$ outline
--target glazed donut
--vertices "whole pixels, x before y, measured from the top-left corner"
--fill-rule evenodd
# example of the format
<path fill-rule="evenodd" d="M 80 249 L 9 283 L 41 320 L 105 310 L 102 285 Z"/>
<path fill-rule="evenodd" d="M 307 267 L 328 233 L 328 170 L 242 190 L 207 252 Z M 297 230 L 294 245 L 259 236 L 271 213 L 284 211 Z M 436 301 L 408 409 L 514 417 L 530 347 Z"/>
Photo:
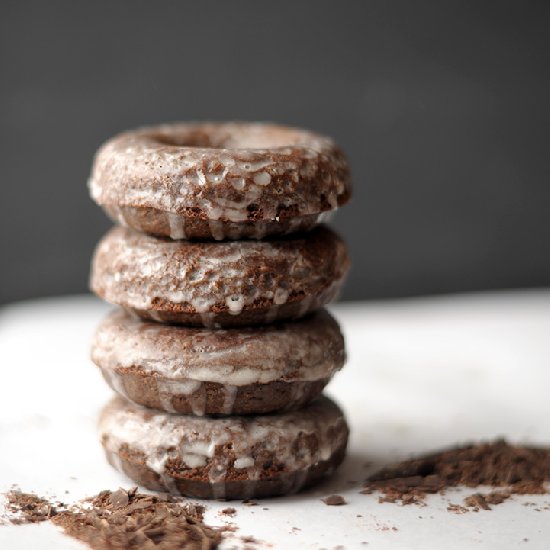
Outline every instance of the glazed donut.
<path fill-rule="evenodd" d="M 213 328 L 254 325 L 268 323 L 278 320 L 299 318 L 335 299 L 345 279 L 350 263 L 346 245 L 338 235 L 326 226 L 320 226 L 307 233 L 260 241 L 203 242 L 173 241 L 147 235 L 119 226 L 112 229 L 98 244 L 92 264 L 91 285 L 93 291 L 103 299 L 135 313 L 144 319 Z"/>
<path fill-rule="evenodd" d="M 97 329 L 92 343 L 92 359 L 99 368 L 109 385 L 118 393 L 137 404 L 165 411 L 197 415 L 262 414 L 298 408 L 315 398 L 336 372 L 343 366 L 345 359 L 344 340 L 337 322 L 326 310 L 320 310 L 299 321 L 226 330 L 213 330 L 139 321 L 118 308 L 108 316 Z"/>
<path fill-rule="evenodd" d="M 164 413 L 140 407 L 120 397 L 113 399 L 102 411 L 99 422 L 99 436 L 109 463 L 136 483 L 149 489 L 198 498 L 239 499 L 262 498 L 293 493 L 320 480 L 324 475 L 333 471 L 343 461 L 348 439 L 349 429 L 341 409 L 327 397 L 321 396 L 299 410 L 279 414 L 214 418 Z"/>
<path fill-rule="evenodd" d="M 89 183 L 90 195 L 115 221 L 142 232 L 174 239 L 192 239 L 211 240 L 256 238 L 310 229 L 350 199 L 351 191 L 349 169 L 345 157 L 331 139 L 304 130 L 264 123 L 174 123 L 122 133 L 106 142 L 97 152 Z"/>

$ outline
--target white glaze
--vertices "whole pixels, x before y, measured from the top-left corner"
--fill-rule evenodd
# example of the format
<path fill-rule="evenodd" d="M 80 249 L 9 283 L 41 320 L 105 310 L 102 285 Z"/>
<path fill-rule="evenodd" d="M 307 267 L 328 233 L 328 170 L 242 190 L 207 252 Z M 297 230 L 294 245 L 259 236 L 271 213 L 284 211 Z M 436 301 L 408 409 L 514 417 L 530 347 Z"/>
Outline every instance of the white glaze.
<path fill-rule="evenodd" d="M 159 391 L 189 395 L 197 392 L 200 382 L 211 382 L 235 386 L 276 381 L 311 381 L 328 378 L 342 367 L 345 359 L 344 340 L 337 322 L 323 309 L 302 320 L 270 326 L 212 331 L 207 329 L 165 325 L 137 320 L 121 310 L 115 310 L 107 316 L 97 329 L 92 342 L 92 360 L 106 372 L 113 369 L 136 367 L 142 370 L 159 376 Z"/>
<path fill-rule="evenodd" d="M 240 469 L 251 468 L 253 467 L 255 463 L 253 459 L 250 457 L 243 457 L 235 460 L 233 467 L 236 469 Z"/>
<path fill-rule="evenodd" d="M 103 374 L 107 379 L 108 384 L 118 393 L 123 396 L 127 398 L 128 396 L 123 384 L 123 380 L 115 370 L 111 369 L 102 369 Z"/>
<path fill-rule="evenodd" d="M 241 221 L 247 217 L 247 205 L 255 203 L 262 203 L 262 219 L 274 220 L 281 203 L 291 203 L 297 210 L 297 215 L 317 214 L 324 207 L 319 195 L 324 194 L 332 209 L 338 205 L 338 197 L 349 191 L 349 174 L 346 160 L 329 138 L 303 130 L 268 124 L 235 123 L 217 124 L 184 124 L 180 123 L 136 130 L 119 135 L 105 143 L 97 153 L 89 183 L 92 198 L 101 205 L 119 205 L 156 208 L 161 211 L 182 214 L 186 208 L 199 208 L 207 220 Z M 241 199 L 233 205 L 227 204 L 227 184 L 239 191 Z M 198 129 L 207 139 L 199 144 L 193 136 Z M 288 191 L 281 197 L 280 186 L 287 184 Z M 212 188 L 206 197 L 203 191 L 206 184 Z M 316 185 L 306 184 L 315 181 Z"/>
<path fill-rule="evenodd" d="M 224 387 L 224 401 L 221 412 L 228 415 L 232 413 L 238 391 L 238 386 L 225 384 Z"/>
<path fill-rule="evenodd" d="M 190 402 L 197 411 L 195 414 L 204 414 L 204 408 L 201 409 L 197 399 L 191 397 L 202 388 L 202 382 L 190 379 L 173 379 L 161 377 L 156 377 L 158 395 L 160 403 L 164 410 L 171 412 L 177 412 L 172 403 L 173 396 L 182 395 L 187 397 Z"/>
<path fill-rule="evenodd" d="M 343 445 L 347 438 L 347 428 L 342 412 L 328 399 L 323 396 L 301 410 L 277 415 L 219 418 L 202 418 L 158 413 L 130 404 L 119 398 L 112 401 L 103 411 L 99 423 L 99 433 L 106 450 L 111 453 L 118 454 L 122 446 L 141 452 L 148 467 L 159 475 L 170 490 L 174 480 L 165 471 L 166 461 L 170 458 L 180 457 L 189 468 L 208 466 L 208 480 L 216 489 L 215 498 L 224 498 L 224 484 L 230 467 L 247 470 L 248 477 L 252 480 L 262 479 L 262 460 L 255 461 L 256 453 L 271 453 L 278 464 L 291 472 L 304 472 L 304 479 L 298 479 L 289 491 L 298 488 L 306 477 L 308 468 L 319 462 L 329 460 L 333 453 Z M 298 439 L 309 435 L 314 436 L 318 444 L 312 447 L 297 444 Z M 231 443 L 231 451 L 222 450 L 227 443 Z"/>
<path fill-rule="evenodd" d="M 254 307 L 258 300 L 276 305 L 283 305 L 289 300 L 290 292 L 303 294 L 301 314 L 309 310 L 307 300 L 318 299 L 319 290 L 342 280 L 349 266 L 349 261 L 344 243 L 336 234 L 326 228 L 320 228 L 292 241 L 297 246 L 289 246 L 288 241 L 246 241 L 196 244 L 183 241 L 165 241 L 141 234 L 129 229 L 118 227 L 110 231 L 99 243 L 94 257 L 91 280 L 92 288 L 101 296 L 113 303 L 146 311 L 156 320 L 155 313 L 160 307 L 155 301 L 161 300 L 182 308 L 183 312 L 203 314 L 224 310 L 234 315 Z M 326 254 L 316 255 L 307 254 L 308 245 L 324 248 Z M 205 315 L 202 323 L 211 327 L 215 320 Z M 271 267 L 270 277 L 265 279 L 266 264 Z"/>
<path fill-rule="evenodd" d="M 169 223 L 170 233 L 170 238 L 177 240 L 182 239 L 186 239 L 185 224 L 185 218 L 179 214 L 168 212 L 167 217 Z"/>

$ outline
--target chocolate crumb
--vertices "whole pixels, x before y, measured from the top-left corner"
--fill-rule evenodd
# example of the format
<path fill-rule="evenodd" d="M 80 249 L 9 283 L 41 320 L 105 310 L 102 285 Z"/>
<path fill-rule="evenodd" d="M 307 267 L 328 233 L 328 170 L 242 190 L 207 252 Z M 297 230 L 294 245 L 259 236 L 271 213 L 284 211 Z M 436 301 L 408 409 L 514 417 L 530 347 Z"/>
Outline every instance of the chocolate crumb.
<path fill-rule="evenodd" d="M 465 506 L 472 508 L 476 511 L 480 509 L 486 510 L 490 510 L 492 505 L 500 504 L 511 497 L 511 493 L 507 492 L 492 492 L 487 494 L 475 493 L 465 498 L 464 501 Z"/>
<path fill-rule="evenodd" d="M 204 506 L 182 503 L 182 499 L 165 495 L 155 495 L 139 494 L 137 488 L 128 490 L 102 491 L 96 496 L 84 500 L 70 507 L 59 504 L 55 506 L 47 500 L 36 495 L 12 491 L 7 494 L 7 511 L 17 514 L 11 521 L 15 523 L 32 523 L 48 520 L 62 528 L 67 534 L 87 544 L 94 550 L 135 550 L 149 548 L 161 550 L 190 549 L 215 549 L 221 541 L 221 531 L 203 524 Z"/>
<path fill-rule="evenodd" d="M 256 506 L 258 503 L 256 501 L 248 499 L 244 500 L 243 499 L 242 503 L 247 506 Z"/>
<path fill-rule="evenodd" d="M 468 508 L 465 507 L 457 504 L 452 504 L 452 503 L 447 506 L 447 511 L 457 514 L 463 514 L 469 512 Z"/>
<path fill-rule="evenodd" d="M 235 508 L 231 507 L 229 507 L 222 509 L 220 512 L 221 515 L 231 516 L 232 517 L 236 515 L 237 514 L 237 510 Z"/>
<path fill-rule="evenodd" d="M 514 494 L 544 494 L 548 492 L 545 487 L 545 483 L 550 481 L 550 448 L 520 446 L 512 445 L 502 439 L 488 443 L 471 444 L 444 450 L 401 462 L 384 468 L 367 479 L 361 493 L 368 494 L 379 490 L 382 494 L 378 502 L 422 505 L 427 494 L 443 493 L 447 488 L 461 486 L 473 487 L 484 486 L 507 488 L 505 492 L 491 493 L 487 495 L 474 494 L 466 505 L 475 509 L 489 510 L 491 504 L 499 504 Z"/>
<path fill-rule="evenodd" d="M 327 497 L 323 499 L 321 499 L 326 505 L 333 506 L 345 505 L 348 502 L 340 495 L 335 495 L 335 494 Z"/>
<path fill-rule="evenodd" d="M 127 492 L 122 489 L 120 489 L 110 494 L 110 505 L 115 509 L 127 506 L 129 502 L 129 497 Z"/>
<path fill-rule="evenodd" d="M 15 489 L 10 491 L 5 495 L 7 500 L 6 507 L 7 511 L 14 516 L 9 518 L 10 524 L 19 525 L 33 523 L 37 523 L 48 520 L 58 514 L 58 508 L 47 500 L 32 493 L 25 493 Z"/>

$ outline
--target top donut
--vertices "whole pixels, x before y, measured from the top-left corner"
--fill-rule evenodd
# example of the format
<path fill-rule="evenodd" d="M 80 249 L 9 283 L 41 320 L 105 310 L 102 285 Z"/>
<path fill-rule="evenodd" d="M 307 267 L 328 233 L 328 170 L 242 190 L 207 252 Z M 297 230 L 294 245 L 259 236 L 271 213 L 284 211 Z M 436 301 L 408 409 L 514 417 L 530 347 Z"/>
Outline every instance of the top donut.
<path fill-rule="evenodd" d="M 96 154 L 89 185 L 92 197 L 114 219 L 120 223 L 146 233 L 178 239 L 231 239 L 256 238 L 310 229 L 350 199 L 351 190 L 349 168 L 345 157 L 331 139 L 305 130 L 265 123 L 175 123 L 125 132 L 107 141 Z"/>

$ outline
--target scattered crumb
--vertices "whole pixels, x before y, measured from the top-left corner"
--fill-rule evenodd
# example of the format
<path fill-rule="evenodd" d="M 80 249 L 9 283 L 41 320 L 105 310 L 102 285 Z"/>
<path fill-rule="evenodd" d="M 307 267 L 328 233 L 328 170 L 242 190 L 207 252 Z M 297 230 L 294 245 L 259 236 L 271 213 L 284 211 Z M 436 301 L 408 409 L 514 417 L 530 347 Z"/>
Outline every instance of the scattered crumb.
<path fill-rule="evenodd" d="M 258 503 L 256 501 L 248 499 L 244 500 L 243 499 L 242 503 L 247 506 L 256 506 Z"/>
<path fill-rule="evenodd" d="M 393 531 L 398 531 L 397 527 L 378 522 L 376 522 L 375 529 L 378 531 L 386 532 Z"/>
<path fill-rule="evenodd" d="M 491 505 L 499 504 L 510 498 L 511 493 L 505 492 L 492 492 L 487 494 L 475 493 L 465 498 L 464 501 L 464 505 L 475 510 L 473 511 L 479 511 L 480 509 L 487 510 L 491 510 Z"/>
<path fill-rule="evenodd" d="M 10 523 L 17 525 L 32 523 L 36 523 L 48 520 L 57 515 L 59 505 L 57 506 L 45 499 L 34 494 L 28 493 L 24 493 L 17 489 L 13 489 L 6 494 L 6 509 L 13 516 L 9 518 Z"/>
<path fill-rule="evenodd" d="M 234 517 L 237 513 L 237 511 L 235 508 L 231 507 L 228 507 L 221 510 L 220 510 L 219 514 L 222 515 Z"/>
<path fill-rule="evenodd" d="M 334 494 L 322 499 L 321 499 L 326 505 L 333 506 L 345 505 L 348 502 L 340 495 L 336 495 Z"/>
<path fill-rule="evenodd" d="M 447 511 L 457 514 L 463 514 L 468 512 L 469 511 L 466 507 L 456 504 L 450 503 L 447 507 Z"/>
<path fill-rule="evenodd" d="M 417 504 L 415 505 L 424 506 L 426 505 L 424 501 L 426 494 L 421 490 L 410 489 L 405 492 L 401 490 L 393 488 L 392 489 L 388 488 L 383 495 L 378 498 L 378 503 L 394 503 L 398 502 L 402 505 Z"/>

